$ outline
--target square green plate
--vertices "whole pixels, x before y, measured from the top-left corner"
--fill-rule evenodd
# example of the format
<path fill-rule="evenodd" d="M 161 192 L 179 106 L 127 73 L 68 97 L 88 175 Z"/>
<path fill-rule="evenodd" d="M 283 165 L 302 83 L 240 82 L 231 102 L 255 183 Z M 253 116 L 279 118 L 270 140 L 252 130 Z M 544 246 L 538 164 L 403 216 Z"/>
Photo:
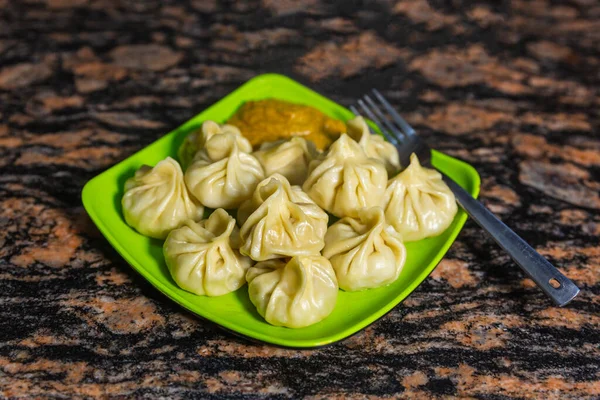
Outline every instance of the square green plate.
<path fill-rule="evenodd" d="M 446 253 L 466 221 L 467 215 L 460 209 L 449 229 L 439 236 L 407 244 L 407 260 L 399 278 L 393 284 L 382 288 L 352 293 L 340 291 L 336 307 L 331 315 L 321 322 L 306 328 L 294 329 L 271 326 L 260 317 L 249 299 L 246 286 L 233 293 L 219 297 L 207 297 L 194 295 L 179 288 L 171 278 L 162 254 L 162 241 L 145 237 L 137 233 L 125 223 L 121 210 L 121 200 L 125 180 L 133 175 L 135 170 L 143 164 L 153 165 L 168 156 L 175 157 L 179 146 L 188 133 L 208 119 L 222 123 L 228 119 L 244 101 L 273 97 L 313 106 L 332 117 L 343 120 L 349 119 L 353 116 L 350 111 L 287 77 L 273 74 L 265 74 L 254 78 L 180 127 L 123 161 L 90 180 L 85 186 L 82 193 L 83 204 L 92 219 L 109 242 L 124 258 L 127 262 L 161 292 L 188 310 L 238 334 L 261 341 L 283 346 L 305 348 L 327 345 L 345 338 L 361 330 L 383 316 L 411 293 L 433 270 Z M 480 179 L 474 168 L 463 162 L 435 151 L 431 162 L 474 196 L 478 196 Z"/>

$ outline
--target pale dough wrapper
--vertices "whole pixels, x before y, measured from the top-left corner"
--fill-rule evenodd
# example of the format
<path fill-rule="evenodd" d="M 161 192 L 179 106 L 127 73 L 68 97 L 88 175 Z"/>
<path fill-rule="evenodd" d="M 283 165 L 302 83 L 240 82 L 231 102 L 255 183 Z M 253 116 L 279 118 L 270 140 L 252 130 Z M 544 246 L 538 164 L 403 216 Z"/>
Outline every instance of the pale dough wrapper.
<path fill-rule="evenodd" d="M 382 205 L 387 181 L 387 173 L 383 163 L 375 159 L 367 157 L 360 145 L 346 134 L 342 134 L 331 146 L 326 155 L 311 162 L 307 180 L 303 183 L 303 188 L 314 201 L 318 205 L 330 213 L 338 217 L 356 216 L 359 209 Z"/>
<path fill-rule="evenodd" d="M 183 226 L 172 231 L 168 236 L 163 247 L 163 251 L 168 268 L 177 285 L 183 289 L 198 295 L 219 296 L 235 291 L 246 283 L 245 276 L 253 261 L 239 253 L 239 231 L 235 224 L 235 220 L 222 209 L 217 209 L 208 218 L 197 223 L 190 220 L 186 221 Z"/>
<path fill-rule="evenodd" d="M 289 140 L 285 140 L 263 143 L 258 151 L 252 154 L 259 160 L 265 171 L 267 177 L 272 175 L 278 173 L 286 177 L 292 185 L 302 185 L 306 179 L 308 173 L 309 163 L 318 156 L 318 152 L 315 146 L 312 142 L 300 137 L 293 137 Z"/>
<path fill-rule="evenodd" d="M 212 208 L 223 208 L 230 209 L 238 207 L 241 203 L 250 197 L 259 182 L 264 179 L 264 172 L 258 160 L 250 154 L 240 151 L 236 142 L 231 142 L 232 148 L 228 156 L 215 162 L 210 157 L 205 149 L 198 152 L 192 164 L 185 172 L 185 182 L 193 196 L 206 206 Z"/>
<path fill-rule="evenodd" d="M 396 174 L 400 169 L 399 155 L 395 147 L 381 136 L 376 134 L 371 134 L 368 126 L 362 116 L 358 116 L 346 122 L 348 130 L 348 135 L 358 142 L 368 156 L 379 160 L 384 164 L 390 177 Z"/>
<path fill-rule="evenodd" d="M 238 128 L 232 125 L 220 125 L 213 121 L 206 120 L 199 129 L 189 134 L 181 145 L 178 150 L 178 158 L 184 170 L 191 164 L 194 157 L 201 149 L 208 148 L 210 156 L 213 161 L 219 160 L 227 156 L 231 148 L 231 144 L 223 143 L 223 141 L 235 141 L 241 151 L 249 153 L 253 150 L 249 141 L 243 136 Z M 211 145 L 206 145 L 213 137 L 223 135 L 224 137 L 211 141 Z"/>
<path fill-rule="evenodd" d="M 388 182 L 384 205 L 387 221 L 401 234 L 405 242 L 414 241 L 441 234 L 452 222 L 457 211 L 457 204 L 453 193 L 443 180 L 441 174 L 436 170 L 422 167 L 416 155 L 412 154 L 410 158 L 410 165 L 403 171 Z"/>
<path fill-rule="evenodd" d="M 234 146 L 242 153 L 251 153 L 252 147 L 249 141 L 233 126 L 225 125 L 224 127 L 234 128 L 238 131 L 228 131 L 224 129 L 222 133 L 216 134 L 211 136 L 205 141 L 204 146 L 199 152 L 206 154 L 211 161 L 218 161 L 228 157 L 233 150 Z"/>
<path fill-rule="evenodd" d="M 328 215 L 317 205 L 297 186 L 291 186 L 284 176 L 276 174 L 259 183 L 251 198 L 240 206 L 237 216 L 242 240 L 241 253 L 249 256 L 256 261 L 262 261 L 275 258 L 319 254 L 324 245 L 324 237 L 327 229 Z"/>
<path fill-rule="evenodd" d="M 320 255 L 298 256 L 291 258 L 288 262 L 281 260 L 271 260 L 258 263 L 249 269 L 246 276 L 248 283 L 249 297 L 259 313 L 269 323 L 276 326 L 283 326 L 291 328 L 302 328 L 316 323 L 327 317 L 335 309 L 338 293 L 338 286 L 335 274 L 329 261 Z"/>
<path fill-rule="evenodd" d="M 179 164 L 173 159 L 168 157 L 152 167 L 145 165 L 139 168 L 133 177 L 127 180 L 125 184 L 125 192 L 122 199 L 123 214 L 126 222 L 140 233 L 153 238 L 164 239 L 171 230 L 177 228 L 187 219 L 198 220 L 202 218 L 204 209 L 189 193 L 184 182 L 183 174 Z"/>
<path fill-rule="evenodd" d="M 322 252 L 323 256 L 329 259 L 336 273 L 340 288 L 349 291 L 357 291 L 384 286 L 393 282 L 397 279 L 406 261 L 406 250 L 400 234 L 392 227 L 386 223 L 383 209 L 379 207 L 360 210 L 357 218 L 346 217 L 330 226 L 325 237 L 325 247 Z"/>

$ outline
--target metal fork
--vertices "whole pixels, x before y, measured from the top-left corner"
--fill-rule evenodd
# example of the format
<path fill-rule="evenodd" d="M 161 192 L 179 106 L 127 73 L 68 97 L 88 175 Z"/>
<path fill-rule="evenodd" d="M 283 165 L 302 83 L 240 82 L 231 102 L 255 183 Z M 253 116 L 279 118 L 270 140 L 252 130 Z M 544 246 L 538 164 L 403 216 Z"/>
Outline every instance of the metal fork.
<path fill-rule="evenodd" d="M 548 296 L 559 306 L 564 306 L 574 298 L 579 292 L 579 288 L 500 220 L 480 202 L 475 199 L 459 185 L 439 170 L 447 184 L 454 194 L 457 202 L 479 226 L 485 230 L 511 257 Z M 358 105 L 365 115 L 376 124 L 384 135 L 398 150 L 401 165 L 408 166 L 411 153 L 415 153 L 423 165 L 434 168 L 431 164 L 431 148 L 416 133 L 414 129 L 410 126 L 378 91 L 374 89 L 373 94 L 376 100 L 366 95 L 358 101 Z M 351 110 L 356 115 L 361 115 L 356 107 L 352 106 Z"/>

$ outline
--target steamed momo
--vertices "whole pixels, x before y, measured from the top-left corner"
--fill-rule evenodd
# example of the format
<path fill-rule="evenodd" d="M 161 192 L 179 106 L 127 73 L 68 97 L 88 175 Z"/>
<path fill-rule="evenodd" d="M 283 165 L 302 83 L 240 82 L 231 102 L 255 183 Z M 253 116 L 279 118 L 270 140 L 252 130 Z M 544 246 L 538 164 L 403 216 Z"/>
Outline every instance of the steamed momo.
<path fill-rule="evenodd" d="M 454 195 L 442 178 L 441 174 L 436 170 L 422 167 L 416 155 L 412 154 L 410 158 L 410 164 L 405 170 L 389 181 L 385 199 L 385 211 L 388 222 L 402 234 L 404 241 L 416 241 L 428 237 L 439 235 L 451 224 L 457 211 L 457 206 Z"/>
<path fill-rule="evenodd" d="M 256 261 L 261 261 L 283 257 L 318 254 L 324 246 L 324 237 L 327 229 L 328 215 L 318 206 L 297 186 L 291 186 L 284 176 L 276 174 L 259 183 L 251 198 L 242 204 L 238 211 L 238 223 L 242 225 L 240 231 L 242 242 L 241 253 L 249 256 Z"/>
<path fill-rule="evenodd" d="M 230 140 L 234 140 L 238 143 L 238 147 L 245 152 L 252 152 L 252 147 L 249 141 L 243 136 L 238 128 L 232 125 L 220 125 L 213 121 L 206 120 L 199 129 L 189 134 L 179 148 L 178 153 L 179 160 L 184 169 L 190 165 L 197 152 L 206 147 L 208 141 L 215 136 L 224 135 Z M 212 142 L 213 151 L 215 156 L 221 146 L 217 143 L 222 139 L 218 139 Z"/>
<path fill-rule="evenodd" d="M 343 134 L 332 144 L 324 158 L 320 158 L 311 162 L 309 175 L 303 186 L 307 194 L 321 207 L 337 217 L 355 216 L 360 208 L 378 206 L 382 204 L 387 182 L 387 172 L 382 162 L 368 157 L 358 143 L 345 134 Z"/>
<path fill-rule="evenodd" d="M 336 273 L 340 288 L 349 291 L 357 291 L 384 286 L 397 279 L 406 261 L 406 250 L 400 234 L 392 227 L 386 224 L 383 208 L 379 207 L 359 210 L 358 218 L 346 217 L 333 224 L 328 230 L 325 239 L 325 247 L 322 254 L 330 260 Z"/>
<path fill-rule="evenodd" d="M 253 262 L 247 257 L 241 255 L 238 250 L 239 246 L 239 231 L 235 224 L 235 220 L 222 209 L 217 209 L 208 218 L 197 223 L 191 220 L 186 221 L 184 225 L 169 234 L 163 246 L 163 251 L 168 268 L 175 282 L 183 289 L 198 295 L 217 296 L 223 295 L 236 290 L 246 283 L 245 274 Z"/>
<path fill-rule="evenodd" d="M 309 163 L 318 155 L 318 151 L 312 142 L 300 137 L 293 137 L 289 140 L 285 140 L 263 143 L 258 151 L 252 154 L 259 160 L 265 171 L 265 175 L 268 176 L 278 173 L 286 177 L 292 185 L 300 185 L 305 181 L 308 174 Z"/>
<path fill-rule="evenodd" d="M 235 144 L 237 146 L 238 150 L 244 153 L 249 153 L 252 151 L 252 147 L 250 143 L 234 126 L 224 125 L 224 128 L 222 132 L 211 136 L 205 141 L 204 146 L 200 151 L 206 154 L 211 161 L 218 161 L 229 156 Z M 225 129 L 225 127 L 229 127 L 229 129 Z"/>
<path fill-rule="evenodd" d="M 229 209 L 238 207 L 243 201 L 250 197 L 257 184 L 264 178 L 264 171 L 257 159 L 251 155 L 240 150 L 236 140 L 226 143 L 231 146 L 227 156 L 217 161 L 213 160 L 208 151 L 204 149 L 197 153 L 192 164 L 185 172 L 185 182 L 191 193 L 204 205 L 211 208 L 224 208 Z"/>
<path fill-rule="evenodd" d="M 298 256 L 291 258 L 288 262 L 281 260 L 271 260 L 258 263 L 249 269 L 246 276 L 248 283 L 249 297 L 259 313 L 269 324 L 294 328 L 299 328 L 309 326 L 322 320 L 332 312 L 335 306 L 338 294 L 338 286 L 335 274 L 329 261 L 320 255 Z"/>
<path fill-rule="evenodd" d="M 348 130 L 348 135 L 359 143 L 369 158 L 370 157 L 380 160 L 385 166 L 389 176 L 392 176 L 400 170 L 400 164 L 398 152 L 394 146 L 379 135 L 371 134 L 368 126 L 362 116 L 358 116 L 346 122 Z"/>
<path fill-rule="evenodd" d="M 122 207 L 125 220 L 128 224 L 142 234 L 153 238 L 164 239 L 171 230 L 177 228 L 187 219 L 197 220 L 202 218 L 204 209 L 189 193 L 185 185 L 182 171 L 178 163 L 173 159 L 168 157 L 152 167 L 145 165 L 139 168 L 133 177 L 127 180 L 125 184 L 125 192 L 122 199 Z"/>

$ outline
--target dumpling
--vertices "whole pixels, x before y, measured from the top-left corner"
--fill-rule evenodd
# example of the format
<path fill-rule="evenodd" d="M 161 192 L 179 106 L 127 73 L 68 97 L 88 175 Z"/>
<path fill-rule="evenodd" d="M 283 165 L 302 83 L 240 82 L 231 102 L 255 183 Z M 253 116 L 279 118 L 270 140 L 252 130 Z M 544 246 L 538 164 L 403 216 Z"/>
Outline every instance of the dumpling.
<path fill-rule="evenodd" d="M 300 137 L 293 137 L 289 140 L 285 140 L 263 143 L 258 151 L 252 154 L 259 160 L 265 171 L 267 177 L 272 175 L 278 173 L 286 177 L 292 185 L 300 185 L 305 181 L 308 174 L 309 163 L 318 156 L 318 151 L 312 142 Z"/>
<path fill-rule="evenodd" d="M 418 158 L 413 152 L 410 158 L 410 165 L 403 171 L 388 182 L 384 205 L 387 221 L 401 233 L 405 242 L 420 240 L 424 238 L 438 235 L 448 228 L 457 212 L 457 205 L 454 195 L 442 178 L 441 174 L 434 169 L 421 167 Z"/>
<path fill-rule="evenodd" d="M 202 124 L 201 128 L 189 134 L 181 145 L 178 150 L 178 158 L 184 170 L 188 167 L 199 150 L 205 148 L 207 142 L 216 135 L 225 134 L 228 139 L 237 141 L 239 150 L 250 153 L 252 151 L 252 147 L 249 141 L 243 136 L 238 128 L 232 125 L 220 125 L 213 121 L 207 120 Z M 214 152 L 213 156 L 216 156 L 216 153 L 221 146 L 219 146 L 220 139 L 213 142 L 212 147 Z M 224 158 L 225 156 L 217 159 Z"/>
<path fill-rule="evenodd" d="M 366 289 L 380 287 L 391 283 L 397 279 L 406 261 L 406 250 L 400 234 L 391 226 L 386 223 L 383 209 L 379 207 L 360 210 L 357 218 L 346 217 L 336 222 L 329 228 L 325 237 L 325 247 L 322 252 L 323 256 L 329 259 L 336 273 L 340 288 L 349 291 L 358 291 Z"/>
<path fill-rule="evenodd" d="M 398 152 L 394 146 L 379 135 L 371 134 L 368 126 L 362 116 L 358 116 L 346 122 L 348 130 L 348 135 L 360 144 L 368 157 L 380 160 L 385 166 L 389 176 L 392 176 L 400 170 L 400 164 Z"/>
<path fill-rule="evenodd" d="M 271 260 L 258 263 L 249 269 L 246 276 L 250 300 L 256 307 L 258 312 L 269 324 L 294 328 L 302 328 L 316 323 L 327 317 L 334 309 L 338 294 L 338 286 L 335 274 L 329 261 L 320 255 L 298 256 L 291 258 L 288 262 L 281 260 Z"/>
<path fill-rule="evenodd" d="M 221 133 L 213 135 L 206 139 L 204 146 L 200 151 L 205 153 L 211 161 L 218 161 L 229 156 L 235 144 L 240 152 L 247 153 L 252 153 L 252 147 L 250 143 L 239 131 L 236 127 L 228 125 L 223 125 L 224 129 Z M 234 130 L 229 128 L 236 128 Z"/>
<path fill-rule="evenodd" d="M 144 165 L 137 170 L 134 176 L 125 182 L 125 192 L 122 199 L 122 206 L 125 222 L 142 234 L 153 238 L 164 239 L 171 230 L 177 228 L 187 219 L 198 220 L 202 218 L 204 209 L 189 193 L 185 185 L 182 171 L 179 164 L 173 159 L 168 157 L 152 167 Z"/>
<path fill-rule="evenodd" d="M 248 269 L 253 263 L 250 258 L 243 256 L 239 253 L 239 231 L 235 224 L 235 220 L 222 209 L 217 209 L 208 218 L 197 223 L 189 219 L 179 228 L 171 231 L 164 243 L 163 251 L 168 268 L 175 282 L 183 289 L 198 295 L 217 296 L 223 295 L 236 290 L 246 283 L 245 276 Z"/>
<path fill-rule="evenodd" d="M 262 261 L 275 258 L 318 254 L 324 246 L 324 237 L 327 229 L 328 215 L 318 206 L 297 186 L 291 186 L 284 176 L 276 174 L 259 183 L 251 198 L 241 205 L 237 214 L 242 242 L 241 253 L 249 256 L 256 261 Z"/>
<path fill-rule="evenodd" d="M 360 208 L 381 206 L 387 182 L 387 173 L 383 164 L 377 160 L 368 157 L 358 143 L 345 134 L 332 144 L 325 157 L 312 161 L 310 165 L 309 175 L 302 188 L 321 208 L 338 217 L 355 216 Z"/>
<path fill-rule="evenodd" d="M 238 207 L 242 202 L 250 197 L 256 186 L 264 177 L 264 172 L 261 165 L 255 157 L 240 150 L 236 141 L 230 142 L 231 148 L 228 156 L 217 161 L 213 160 L 206 149 L 199 151 L 190 166 L 185 173 L 185 182 L 191 193 L 204 205 L 211 208 L 224 208 L 229 209 Z"/>

